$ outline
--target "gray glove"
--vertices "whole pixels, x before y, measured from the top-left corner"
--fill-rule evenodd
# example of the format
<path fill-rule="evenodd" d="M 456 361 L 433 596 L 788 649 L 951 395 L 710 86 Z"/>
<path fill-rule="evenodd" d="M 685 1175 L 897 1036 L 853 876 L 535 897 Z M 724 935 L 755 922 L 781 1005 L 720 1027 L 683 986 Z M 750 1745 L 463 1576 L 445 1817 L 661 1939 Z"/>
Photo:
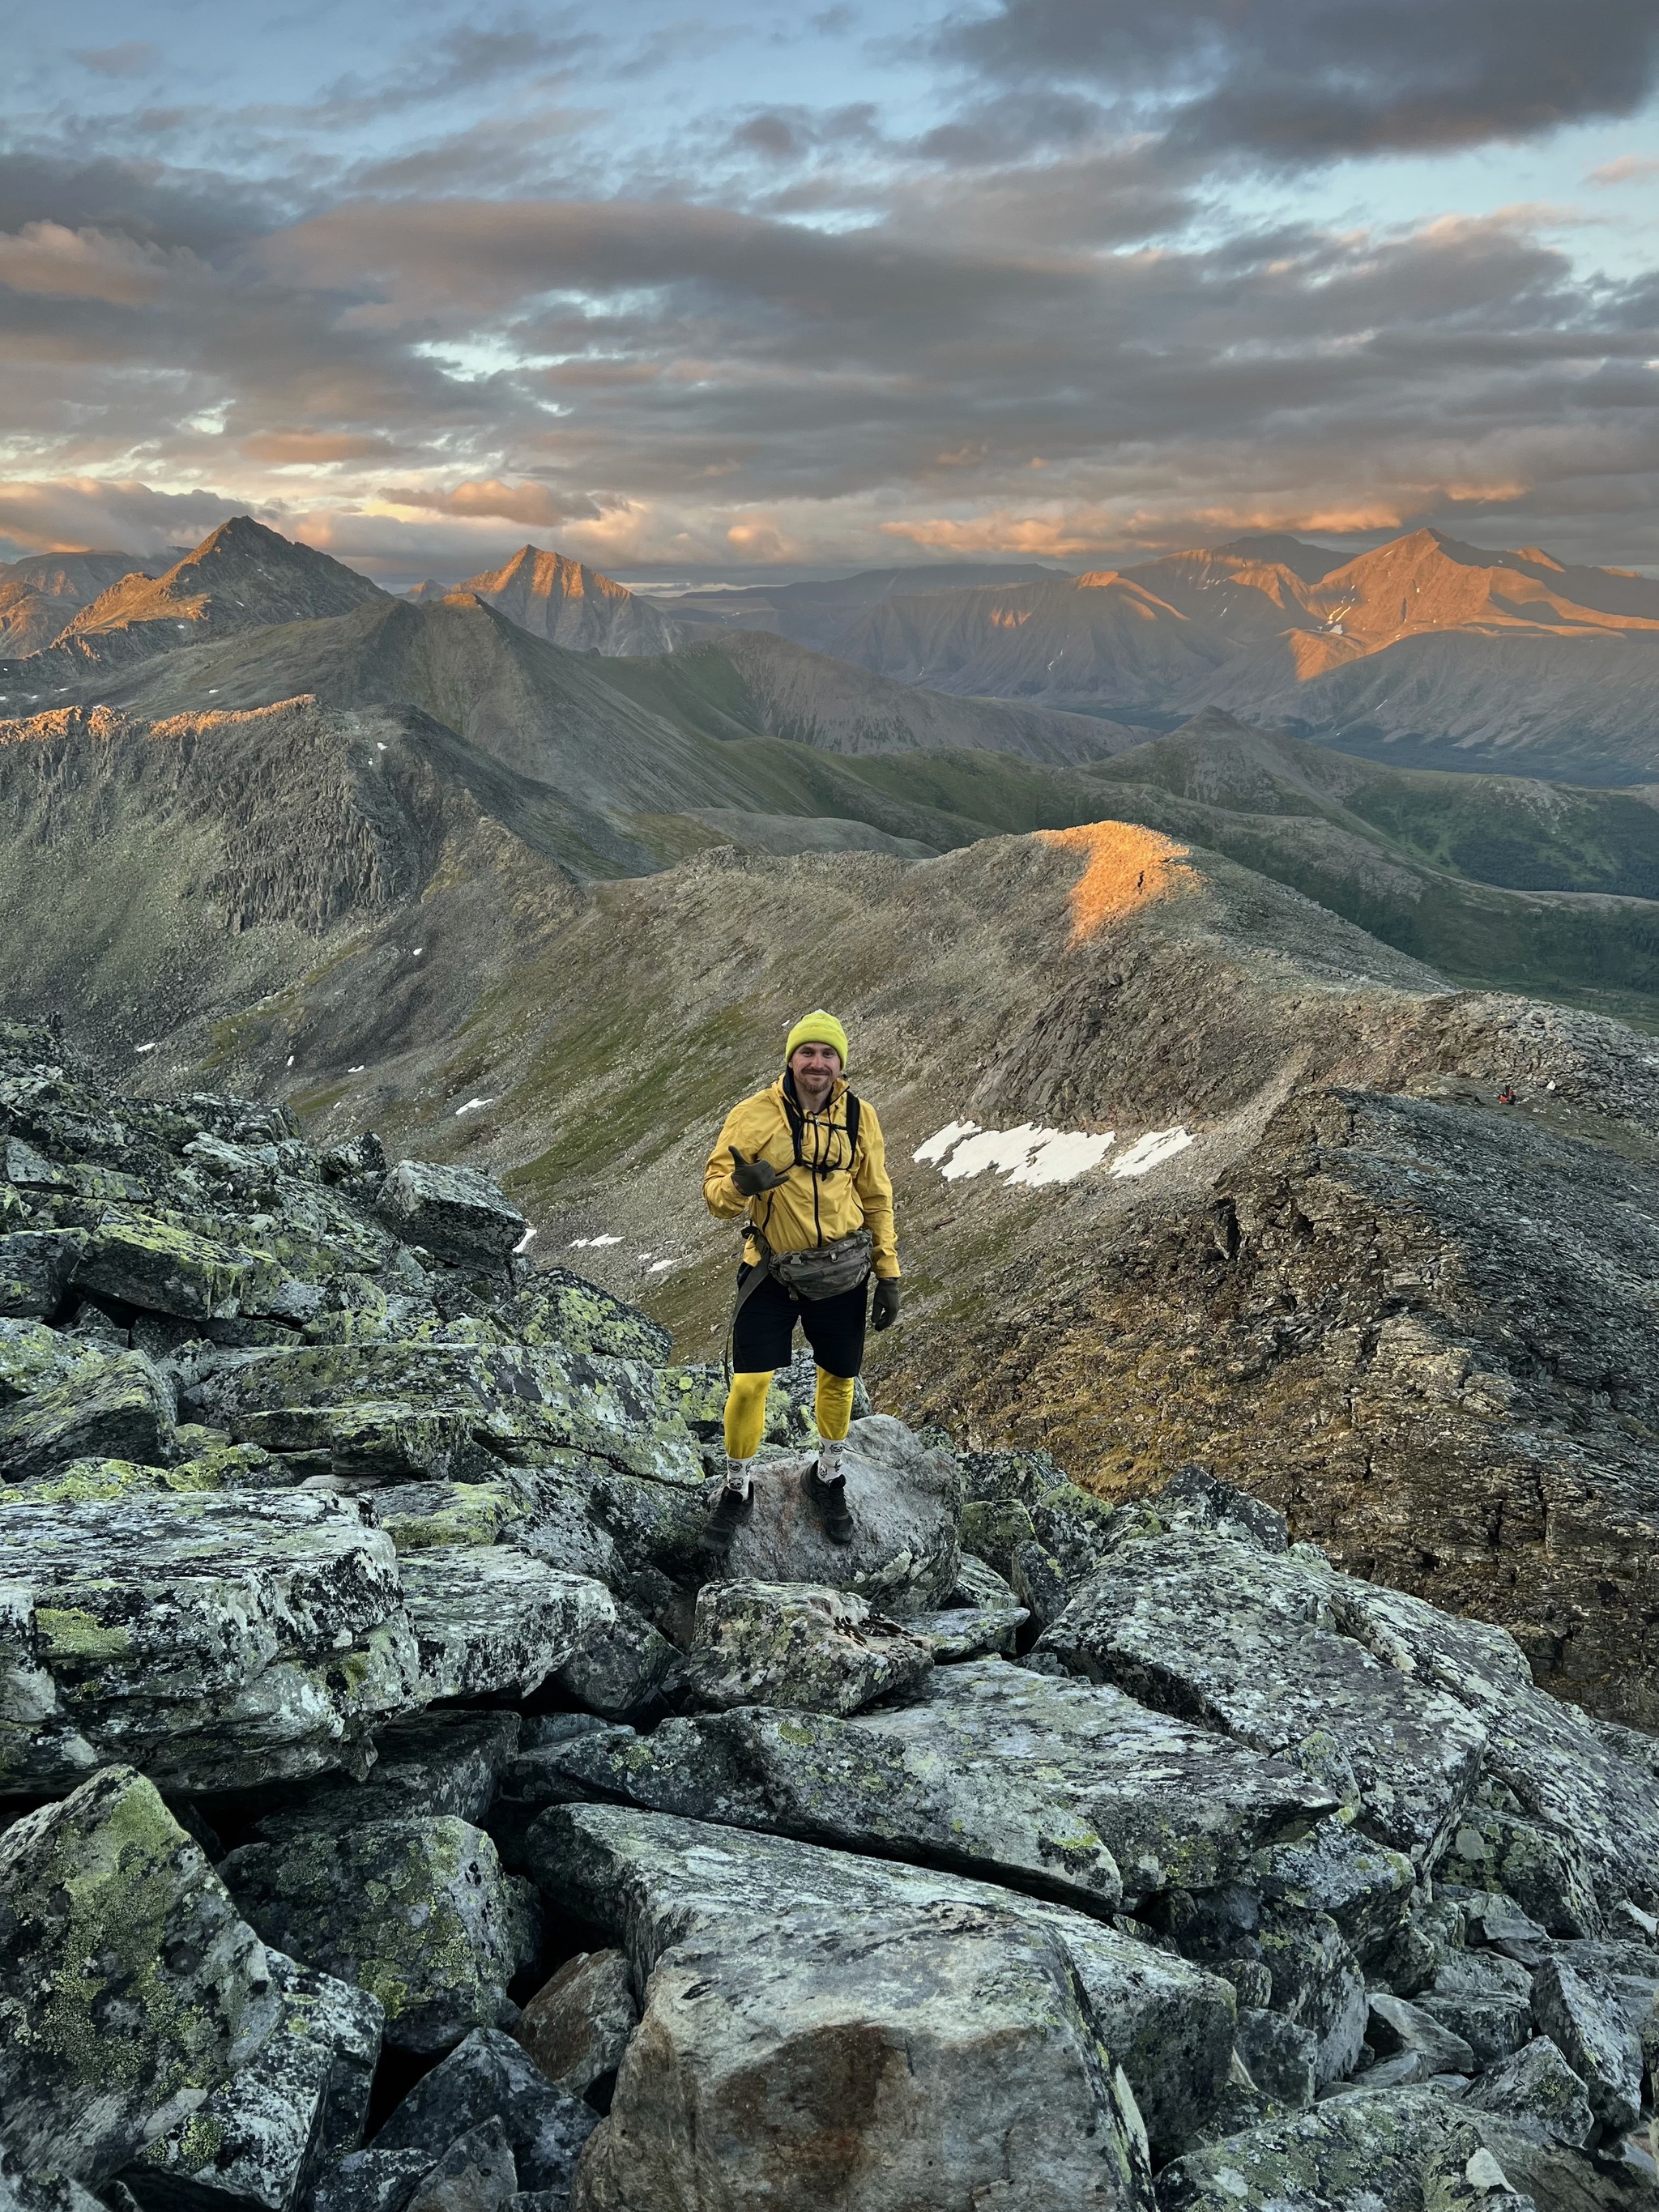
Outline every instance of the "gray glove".
<path fill-rule="evenodd" d="M 897 1320 L 900 1306 L 900 1285 L 896 1279 L 881 1279 L 876 1282 L 872 1312 L 872 1326 L 878 1332 L 885 1330 Z"/>
<path fill-rule="evenodd" d="M 745 1199 L 759 1195 L 780 1185 L 786 1179 L 763 1159 L 748 1161 L 734 1146 L 731 1150 L 733 1161 L 732 1178 L 738 1190 Z"/>

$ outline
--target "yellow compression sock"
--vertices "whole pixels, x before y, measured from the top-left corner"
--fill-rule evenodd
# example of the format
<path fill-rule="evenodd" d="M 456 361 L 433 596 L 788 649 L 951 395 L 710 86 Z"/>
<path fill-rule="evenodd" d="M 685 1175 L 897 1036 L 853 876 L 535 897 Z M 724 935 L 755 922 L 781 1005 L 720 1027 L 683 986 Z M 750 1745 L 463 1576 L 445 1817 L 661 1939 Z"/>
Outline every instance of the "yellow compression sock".
<path fill-rule="evenodd" d="M 820 1366 L 816 1369 L 815 1419 L 819 1436 L 824 1442 L 840 1442 L 847 1437 L 850 1424 L 856 1378 L 831 1376 Z"/>
<path fill-rule="evenodd" d="M 748 1460 L 757 1451 L 764 1432 L 767 1394 L 774 1370 L 734 1374 L 724 1411 L 725 1449 L 730 1459 Z"/>

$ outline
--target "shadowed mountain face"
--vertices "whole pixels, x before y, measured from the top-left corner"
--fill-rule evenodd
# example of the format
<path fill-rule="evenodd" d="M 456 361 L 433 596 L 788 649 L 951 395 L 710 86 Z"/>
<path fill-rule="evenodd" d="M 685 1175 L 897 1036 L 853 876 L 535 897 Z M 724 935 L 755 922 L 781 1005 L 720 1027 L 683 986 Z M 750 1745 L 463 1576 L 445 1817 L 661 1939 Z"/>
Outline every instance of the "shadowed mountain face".
<path fill-rule="evenodd" d="M 1365 750 L 1387 744 L 1455 749 L 1456 757 L 1526 752 L 1551 771 L 1631 780 L 1659 763 L 1650 704 L 1659 681 L 1659 582 L 1616 571 L 1565 568 L 1540 549 L 1490 554 L 1425 529 L 1345 563 L 1290 540 L 1251 540 L 1115 571 L 1016 586 L 892 598 L 847 629 L 836 649 L 870 668 L 945 691 L 1024 698 L 1057 706 L 1171 720 L 1210 705 Z"/>
<path fill-rule="evenodd" d="M 40 651 L 50 645 L 82 608 L 118 581 L 144 568 L 140 556 L 119 552 L 90 552 L 28 556 L 11 564 L 0 564 L 0 657 L 19 657 Z"/>
<path fill-rule="evenodd" d="M 474 595 L 535 635 L 569 649 L 607 654 L 648 654 L 670 651 L 674 642 L 673 626 L 653 606 L 609 577 L 561 554 L 526 544 L 501 568 L 468 579 L 453 591 Z M 408 595 L 419 605 L 453 595 L 445 586 L 428 582 Z"/>
<path fill-rule="evenodd" d="M 130 574 L 76 612 L 49 652 L 0 665 L 0 705 L 15 707 L 24 699 L 47 702 L 76 685 L 153 655 L 274 623 L 338 616 L 388 597 L 368 578 L 311 548 L 290 541 L 246 516 L 220 525 L 199 546 L 157 578 Z"/>
<path fill-rule="evenodd" d="M 1033 583 L 1066 575 L 1064 570 L 1035 562 L 963 562 L 861 571 L 850 577 L 689 592 L 655 601 L 682 630 L 693 626 L 768 631 L 827 653 L 838 653 L 847 633 L 867 611 L 896 596 Z"/>

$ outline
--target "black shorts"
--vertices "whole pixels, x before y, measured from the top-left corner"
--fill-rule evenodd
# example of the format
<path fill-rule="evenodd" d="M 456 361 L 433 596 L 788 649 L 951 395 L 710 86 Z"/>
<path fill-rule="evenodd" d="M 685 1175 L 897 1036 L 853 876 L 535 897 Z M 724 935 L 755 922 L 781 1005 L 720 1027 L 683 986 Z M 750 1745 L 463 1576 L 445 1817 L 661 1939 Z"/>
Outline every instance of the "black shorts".
<path fill-rule="evenodd" d="M 783 1368 L 790 1364 L 795 1325 L 802 1326 L 817 1365 L 832 1376 L 850 1380 L 860 1374 L 864 1353 L 870 1279 L 851 1290 L 823 1300 L 797 1299 L 769 1274 L 746 1298 L 737 1317 L 733 1335 L 732 1364 L 734 1372 L 752 1373 Z M 754 1270 L 746 1264 L 738 1270 L 738 1285 L 746 1282 Z"/>

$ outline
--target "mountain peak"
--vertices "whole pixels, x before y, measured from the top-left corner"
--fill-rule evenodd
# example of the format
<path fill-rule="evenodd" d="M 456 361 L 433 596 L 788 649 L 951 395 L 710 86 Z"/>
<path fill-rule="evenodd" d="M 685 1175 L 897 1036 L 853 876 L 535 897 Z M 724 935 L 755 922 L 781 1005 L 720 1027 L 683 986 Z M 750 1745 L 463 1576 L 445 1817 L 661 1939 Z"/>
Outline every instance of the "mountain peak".
<path fill-rule="evenodd" d="M 59 641 L 60 647 L 95 661 L 130 659 L 255 627 L 337 616 L 387 596 L 371 580 L 314 548 L 287 538 L 247 515 L 228 519 L 156 580 L 139 573 L 127 575 L 76 615 Z"/>
<path fill-rule="evenodd" d="M 471 577 L 454 590 L 472 594 L 532 634 L 567 648 L 610 654 L 656 654 L 672 649 L 673 627 L 662 614 L 613 579 L 561 552 L 526 543 L 501 568 Z"/>

